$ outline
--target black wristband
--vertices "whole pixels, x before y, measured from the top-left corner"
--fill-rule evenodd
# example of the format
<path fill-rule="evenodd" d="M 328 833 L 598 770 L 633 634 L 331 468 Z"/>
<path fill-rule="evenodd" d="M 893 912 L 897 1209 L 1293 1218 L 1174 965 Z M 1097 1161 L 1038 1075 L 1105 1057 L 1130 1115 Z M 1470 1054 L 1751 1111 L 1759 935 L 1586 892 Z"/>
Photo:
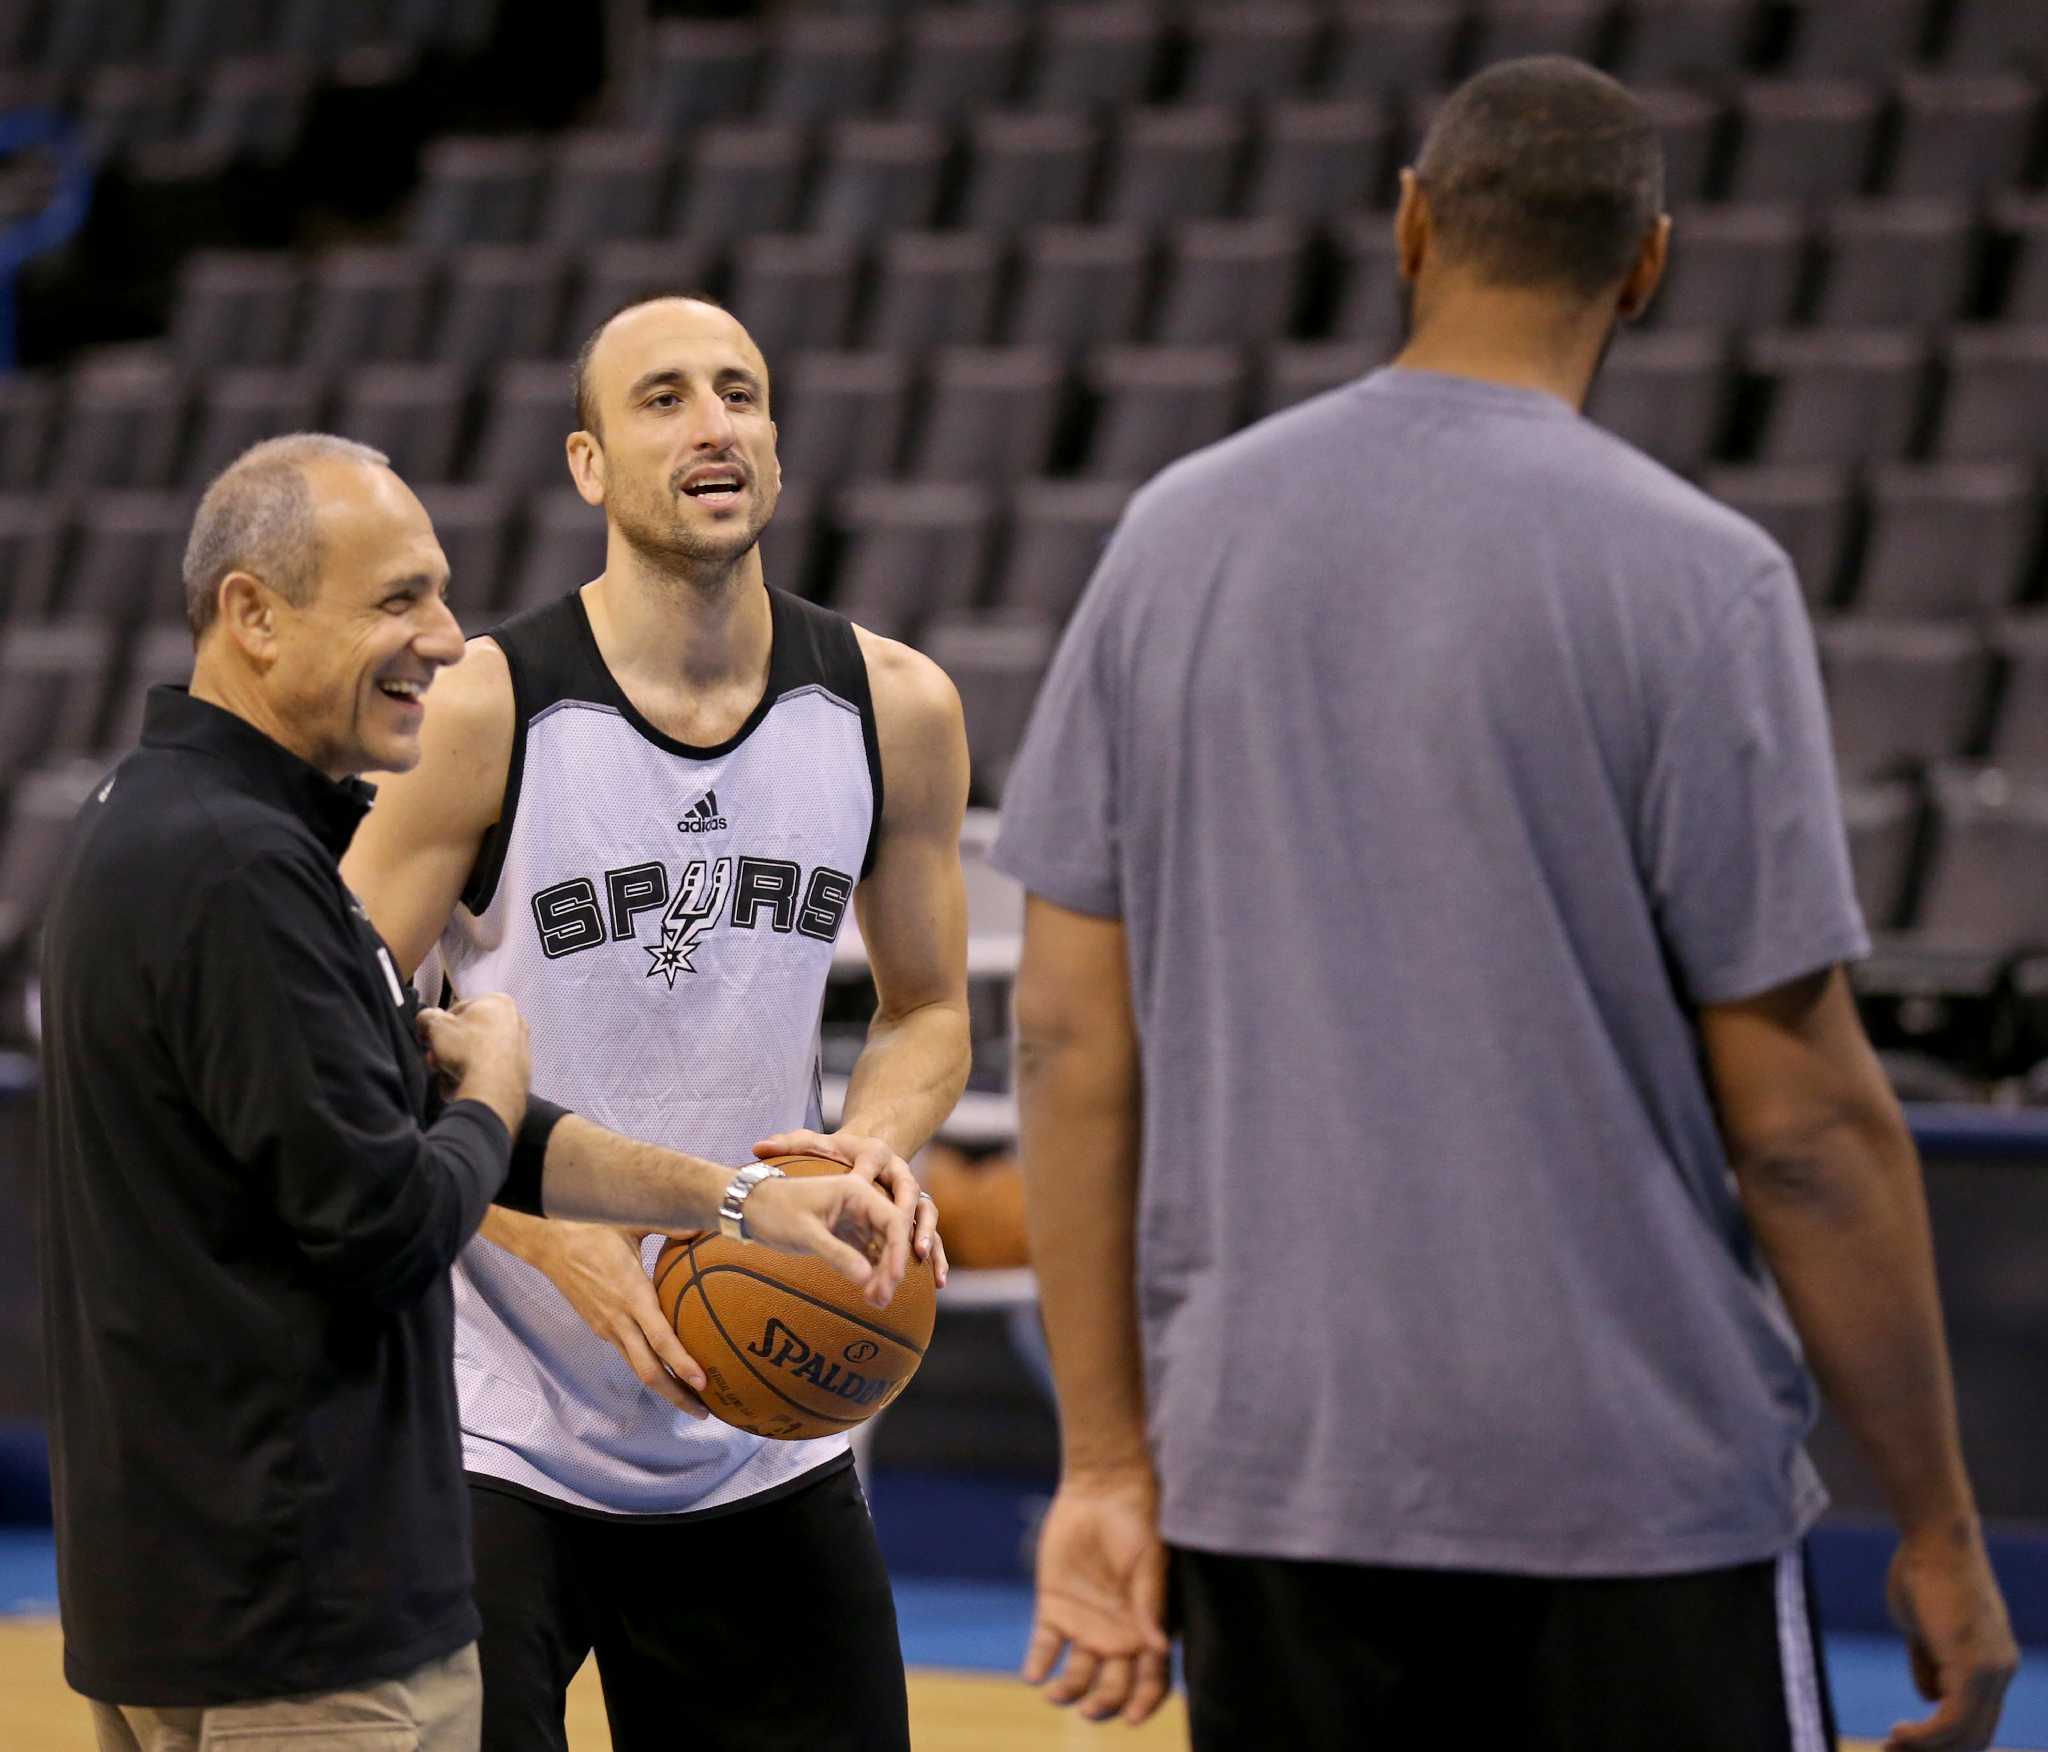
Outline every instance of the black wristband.
<path fill-rule="evenodd" d="M 570 1111 L 539 1097 L 529 1095 L 523 1120 L 513 1139 L 510 1167 L 496 1202 L 505 1207 L 537 1215 L 546 1215 L 542 1200 L 546 1151 L 553 1129 Z"/>

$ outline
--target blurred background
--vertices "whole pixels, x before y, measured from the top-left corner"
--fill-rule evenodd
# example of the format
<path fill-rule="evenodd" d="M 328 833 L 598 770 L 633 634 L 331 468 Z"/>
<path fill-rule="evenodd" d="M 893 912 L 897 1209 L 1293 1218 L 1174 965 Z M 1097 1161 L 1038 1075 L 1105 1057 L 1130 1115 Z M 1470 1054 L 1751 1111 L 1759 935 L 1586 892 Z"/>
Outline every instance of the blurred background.
<path fill-rule="evenodd" d="M 1665 130 L 1674 270 L 1649 319 L 1618 338 L 1588 413 L 1763 523 L 1798 563 L 1823 655 L 1859 886 L 1881 948 L 1855 975 L 1862 1005 L 1926 1150 L 1969 1451 L 2024 1635 L 2048 1643 L 2048 1269 L 2048 589 L 2042 486 L 2048 455 L 2048 6 L 2034 0 L 1143 0 L 1065 4 L 539 5 L 479 0 L 0 0 L 0 1522 L 47 1521 L 28 1189 L 35 1143 L 35 929 L 66 823 L 137 730 L 143 690 L 190 671 L 176 575 L 198 490 L 247 443 L 286 429 L 325 427 L 385 449 L 434 515 L 470 632 L 600 570 L 603 526 L 566 481 L 571 356 L 592 326 L 630 297 L 701 288 L 728 302 L 769 358 L 788 489 L 764 544 L 769 579 L 927 650 L 961 687 L 973 754 L 975 1084 L 927 1163 L 963 1273 L 927 1369 L 868 1445 L 877 1516 L 897 1572 L 1015 1587 L 1055 1455 L 1014 1174 L 1005 1017 L 1018 902 L 978 855 L 1056 636 L 1129 492 L 1171 458 L 1385 360 L 1401 333 L 1389 224 L 1396 179 L 1445 89 L 1492 59 L 1554 50 L 1596 61 L 1639 89 Z M 1818 1547 L 1829 1626 L 1879 1628 L 1871 1487 L 1825 1427 L 1816 1447 L 1839 1503 Z M 851 1064 L 870 997 L 857 942 L 844 945 L 827 1015 L 827 1070 Z"/>

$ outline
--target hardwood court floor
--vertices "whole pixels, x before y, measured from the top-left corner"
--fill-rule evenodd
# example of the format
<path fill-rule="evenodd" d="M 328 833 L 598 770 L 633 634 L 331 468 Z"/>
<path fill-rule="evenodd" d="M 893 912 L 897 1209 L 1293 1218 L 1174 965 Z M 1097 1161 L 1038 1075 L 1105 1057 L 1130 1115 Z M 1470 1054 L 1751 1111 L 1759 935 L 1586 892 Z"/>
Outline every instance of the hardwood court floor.
<path fill-rule="evenodd" d="M 1094 1726 L 1048 1706 L 1020 1681 L 995 1675 L 913 1670 L 910 1685 L 913 1743 L 918 1752 L 1089 1752 L 1176 1752 L 1185 1746 L 1184 1714 L 1177 1698 L 1141 1730 Z M 93 1752 L 84 1705 L 61 1681 L 58 1629 L 48 1620 L 0 1619 L 0 1744 L 9 1752 Z M 571 1690 L 569 1720 L 573 1752 L 609 1752 L 610 1743 L 593 1666 L 586 1666 Z M 1842 1752 L 1878 1752 L 1873 1742 L 1844 1740 Z"/>
<path fill-rule="evenodd" d="M 1112 1745 L 1120 1752 L 1176 1752 L 1185 1746 L 1184 1718 L 1177 1698 L 1142 1730 L 1109 1735 L 1048 1705 L 1020 1681 L 992 1675 L 915 1670 L 910 1681 L 913 1742 L 918 1752 L 1072 1752 Z M 84 1704 L 62 1682 L 59 1641 L 56 1625 L 46 1620 L 0 1618 L 0 1745 L 7 1752 L 92 1752 L 93 1741 Z M 609 1752 L 610 1746 L 594 1665 L 587 1665 L 570 1690 L 569 1724 L 572 1752 Z"/>

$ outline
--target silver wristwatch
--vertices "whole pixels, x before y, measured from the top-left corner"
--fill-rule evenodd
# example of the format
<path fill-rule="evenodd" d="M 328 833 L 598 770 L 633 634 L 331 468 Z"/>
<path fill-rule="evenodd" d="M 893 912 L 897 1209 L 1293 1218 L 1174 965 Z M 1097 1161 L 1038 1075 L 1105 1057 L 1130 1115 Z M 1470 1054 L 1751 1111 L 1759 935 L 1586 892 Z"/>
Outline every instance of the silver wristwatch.
<path fill-rule="evenodd" d="M 732 1241 L 749 1242 L 754 1238 L 747 1231 L 744 1213 L 745 1203 L 755 1188 L 768 1179 L 787 1178 L 784 1169 L 763 1163 L 755 1163 L 740 1169 L 724 1193 L 718 1212 L 718 1227 L 721 1234 Z"/>

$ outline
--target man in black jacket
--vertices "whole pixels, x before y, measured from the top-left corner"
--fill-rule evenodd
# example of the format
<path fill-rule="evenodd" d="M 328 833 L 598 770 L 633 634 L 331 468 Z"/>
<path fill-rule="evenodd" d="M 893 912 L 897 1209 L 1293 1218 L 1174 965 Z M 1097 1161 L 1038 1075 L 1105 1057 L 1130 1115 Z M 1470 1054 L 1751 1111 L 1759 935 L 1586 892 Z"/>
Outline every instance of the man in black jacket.
<path fill-rule="evenodd" d="M 373 450 L 319 434 L 260 444 L 216 481 L 200 504 L 185 562 L 186 603 L 198 648 L 192 688 L 152 694 L 142 742 L 83 807 L 45 932 L 42 1269 L 66 1678 L 92 1701 L 101 1747 L 150 1752 L 234 1735 L 290 1735 L 294 1747 L 473 1748 L 479 1712 L 468 1524 L 452 1378 L 450 1265 L 495 1197 L 530 1211 L 696 1227 L 713 1223 L 733 1170 L 618 1139 L 528 1097 L 526 1025 L 502 995 L 422 1012 L 336 868 L 372 794 L 356 775 L 414 764 L 426 690 L 464 644 L 444 599 L 448 568 L 423 508 Z M 784 1249 L 821 1254 L 885 1303 L 907 1259 L 911 1187 L 885 1194 L 850 1176 L 768 1182 L 747 1198 L 744 1232 Z"/>

